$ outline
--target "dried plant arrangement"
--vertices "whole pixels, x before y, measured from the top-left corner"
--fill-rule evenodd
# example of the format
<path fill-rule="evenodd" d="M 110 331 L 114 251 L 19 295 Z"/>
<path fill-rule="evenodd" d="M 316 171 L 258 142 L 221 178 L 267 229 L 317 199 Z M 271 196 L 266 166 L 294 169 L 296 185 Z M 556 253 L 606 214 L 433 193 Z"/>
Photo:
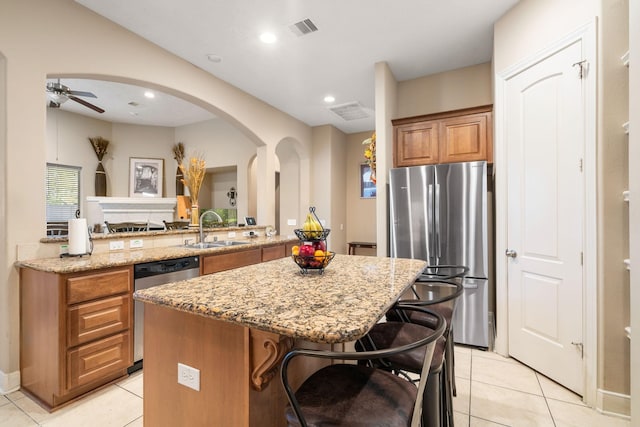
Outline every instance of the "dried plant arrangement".
<path fill-rule="evenodd" d="M 184 144 L 182 142 L 178 142 L 173 146 L 173 150 L 174 158 L 180 166 L 182 163 L 184 158 L 185 150 Z"/>
<path fill-rule="evenodd" d="M 196 154 L 191 157 L 186 167 L 180 164 L 179 167 L 183 174 L 183 178 L 182 181 L 189 190 L 192 207 L 198 206 L 198 196 L 206 171 L 206 164 L 202 154 Z"/>
<path fill-rule="evenodd" d="M 88 138 L 97 156 L 99 161 L 101 162 L 104 156 L 107 152 L 108 144 L 109 146 L 109 141 L 99 136 L 97 137 L 90 137 Z"/>

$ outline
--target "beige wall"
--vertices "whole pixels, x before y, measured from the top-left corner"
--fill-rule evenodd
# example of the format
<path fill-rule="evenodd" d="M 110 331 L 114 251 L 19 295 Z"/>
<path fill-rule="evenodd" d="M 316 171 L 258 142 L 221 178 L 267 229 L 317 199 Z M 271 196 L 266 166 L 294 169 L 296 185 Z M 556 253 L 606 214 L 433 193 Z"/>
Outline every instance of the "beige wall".
<path fill-rule="evenodd" d="M 347 242 L 353 241 L 372 242 L 376 242 L 376 198 L 361 198 L 360 181 L 360 166 L 365 162 L 364 153 L 365 146 L 361 143 L 366 139 L 370 137 L 373 131 L 350 134 L 347 136 L 346 175 L 346 192 L 347 198 L 346 209 L 347 221 L 348 227 L 346 231 L 346 238 Z M 358 254 L 371 254 L 373 251 L 358 251 Z"/>
<path fill-rule="evenodd" d="M 327 243 L 329 250 L 338 253 L 346 253 L 346 224 L 347 218 L 345 204 L 347 198 L 346 185 L 346 135 L 332 126 L 327 125 L 313 128 L 312 170 L 311 179 L 312 193 L 310 199 L 310 206 L 315 206 L 317 215 L 320 220 L 325 222 L 324 226 L 331 230 Z M 299 220 L 304 222 L 304 216 Z"/>
<path fill-rule="evenodd" d="M 398 106 L 395 118 L 402 118 L 453 110 L 492 104 L 492 75 L 491 62 L 490 62 L 404 81 L 398 83 Z"/>
<path fill-rule="evenodd" d="M 311 129 L 304 124 L 163 50 L 89 11 L 71 0 L 34 0 L 27 2 L 19 0 L 3 0 L 0 16 L 0 57 L 4 57 L 2 76 L 2 104 L 7 106 L 0 124 L 4 125 L 0 134 L 1 151 L 6 157 L 6 167 L 2 168 L 4 193 L 0 193 L 4 209 L 1 217 L 5 259 L 0 268 L 0 385 L 2 391 L 15 386 L 19 363 L 18 271 L 12 266 L 18 257 L 33 258 L 42 253 L 38 239 L 45 235 L 44 216 L 44 203 L 34 202 L 34 197 L 44 194 L 44 165 L 47 161 L 46 142 L 46 106 L 44 100 L 44 89 L 47 76 L 96 78 L 138 84 L 175 95 L 201 106 L 226 120 L 238 129 L 259 148 L 257 175 L 257 195 L 266 199 L 257 206 L 258 222 L 268 223 L 274 220 L 273 197 L 274 156 L 276 144 L 286 138 L 296 141 L 302 160 L 310 158 Z M 114 180 L 128 176 L 128 167 L 121 170 L 113 168 Z M 301 177 L 301 194 L 309 193 L 309 178 Z M 114 128 L 111 136 L 116 145 L 125 129 Z M 74 25 L 51 25 L 51 22 L 70 22 Z M 169 153 L 166 165 L 174 161 Z M 121 185 L 112 181 L 115 189 Z"/>
<path fill-rule="evenodd" d="M 522 0 L 496 23 L 494 35 L 494 70 L 499 73 L 532 56 L 584 25 L 598 21 L 598 64 L 592 64 L 592 71 L 598 73 L 597 129 L 597 200 L 598 230 L 597 234 L 598 264 L 598 313 L 587 313 L 588 316 L 598 316 L 598 359 L 597 388 L 627 396 L 629 392 L 629 344 L 623 329 L 629 322 L 628 275 L 622 262 L 628 252 L 627 208 L 621 198 L 621 192 L 627 188 L 626 144 L 621 125 L 624 121 L 628 89 L 620 57 L 627 48 L 628 35 L 626 18 L 627 0 Z"/>

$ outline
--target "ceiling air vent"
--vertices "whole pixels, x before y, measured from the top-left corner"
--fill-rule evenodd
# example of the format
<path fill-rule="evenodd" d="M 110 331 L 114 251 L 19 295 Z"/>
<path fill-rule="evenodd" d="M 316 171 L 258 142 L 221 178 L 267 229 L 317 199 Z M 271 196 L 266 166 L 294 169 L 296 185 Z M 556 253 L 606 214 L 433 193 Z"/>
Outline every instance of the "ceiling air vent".
<path fill-rule="evenodd" d="M 295 23 L 290 26 L 291 31 L 299 37 L 318 31 L 318 29 L 314 23 L 309 19 L 305 19 Z"/>
<path fill-rule="evenodd" d="M 369 114 L 363 109 L 362 105 L 358 102 L 352 102 L 344 104 L 330 107 L 327 108 L 339 116 L 346 121 L 361 119 L 369 117 Z"/>

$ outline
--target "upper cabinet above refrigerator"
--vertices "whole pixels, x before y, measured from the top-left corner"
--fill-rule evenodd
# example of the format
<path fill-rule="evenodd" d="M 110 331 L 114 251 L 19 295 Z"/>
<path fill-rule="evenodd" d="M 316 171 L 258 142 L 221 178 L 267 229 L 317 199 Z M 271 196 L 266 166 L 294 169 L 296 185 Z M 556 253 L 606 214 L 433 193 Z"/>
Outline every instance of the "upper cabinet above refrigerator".
<path fill-rule="evenodd" d="M 489 163 L 493 163 L 493 144 L 492 105 L 393 120 L 394 132 L 394 167 L 416 166 L 433 164 L 475 161 L 485 160 Z"/>

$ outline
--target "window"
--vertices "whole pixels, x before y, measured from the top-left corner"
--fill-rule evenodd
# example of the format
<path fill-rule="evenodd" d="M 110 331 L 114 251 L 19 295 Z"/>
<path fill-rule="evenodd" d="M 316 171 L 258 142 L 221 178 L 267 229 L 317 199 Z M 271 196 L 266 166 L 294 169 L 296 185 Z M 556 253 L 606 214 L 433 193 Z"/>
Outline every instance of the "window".
<path fill-rule="evenodd" d="M 47 235 L 51 236 L 62 235 L 67 235 L 67 221 L 76 217 L 76 213 L 79 209 L 80 193 L 80 167 L 69 166 L 47 163 L 46 178 L 46 211 Z"/>

